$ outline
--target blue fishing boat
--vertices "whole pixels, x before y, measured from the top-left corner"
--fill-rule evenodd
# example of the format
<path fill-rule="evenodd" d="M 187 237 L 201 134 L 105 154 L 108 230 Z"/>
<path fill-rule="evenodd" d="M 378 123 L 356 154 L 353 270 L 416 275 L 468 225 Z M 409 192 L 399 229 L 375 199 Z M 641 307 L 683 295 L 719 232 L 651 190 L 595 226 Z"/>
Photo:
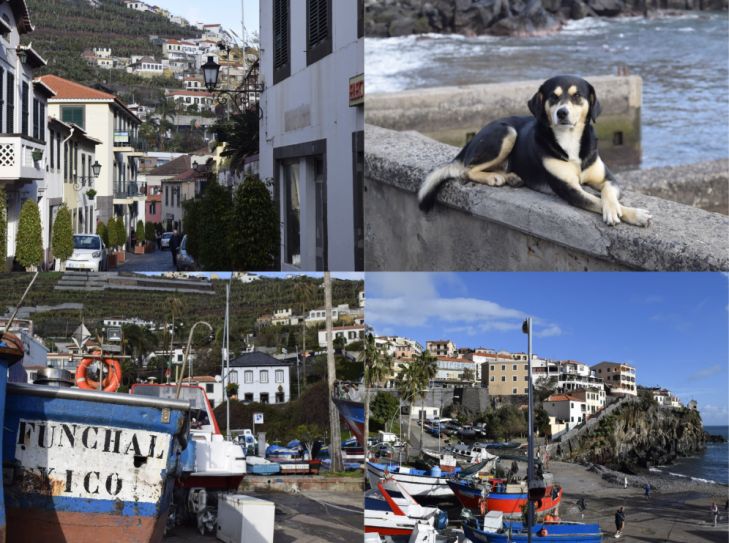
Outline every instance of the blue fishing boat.
<path fill-rule="evenodd" d="M 335 388 L 332 397 L 332 401 L 335 405 L 341 417 L 347 425 L 360 446 L 364 447 L 364 425 L 365 417 L 363 395 L 362 391 L 357 384 L 339 382 Z"/>
<path fill-rule="evenodd" d="M 529 539 L 528 527 L 523 523 L 514 521 L 503 521 L 503 513 L 499 511 L 492 511 L 485 516 L 482 523 L 476 517 L 464 519 L 463 526 L 465 536 L 474 543 L 526 543 Z M 599 543 L 603 540 L 599 524 L 588 524 L 572 522 L 557 521 L 555 522 L 537 522 L 531 527 L 533 541 L 541 543 Z"/>
<path fill-rule="evenodd" d="M 189 402 L 66 388 L 10 383 L 7 388 L 3 429 L 3 459 L 8 541 L 38 542 L 65 541 L 76 543 L 96 543 L 103 541 L 144 543 L 162 541 L 175 480 L 180 468 L 179 458 L 189 439 Z"/>

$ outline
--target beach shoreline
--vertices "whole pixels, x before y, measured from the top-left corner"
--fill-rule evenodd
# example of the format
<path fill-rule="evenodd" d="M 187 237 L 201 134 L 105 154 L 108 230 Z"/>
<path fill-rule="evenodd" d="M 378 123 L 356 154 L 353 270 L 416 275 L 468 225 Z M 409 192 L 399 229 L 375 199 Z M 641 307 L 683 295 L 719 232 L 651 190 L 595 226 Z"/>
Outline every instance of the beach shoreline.
<path fill-rule="evenodd" d="M 564 492 L 560 513 L 561 518 L 567 520 L 599 523 L 606 540 L 613 539 L 615 532 L 614 515 L 619 506 L 625 507 L 626 521 L 621 541 L 634 542 L 655 542 L 696 543 L 705 542 L 726 543 L 729 536 L 728 512 L 723 508 L 728 496 L 729 486 L 717 483 L 708 483 L 658 474 L 651 472 L 638 475 L 627 475 L 598 466 L 551 461 L 548 467 L 555 481 L 563 486 Z M 710 509 L 712 501 L 716 501 L 720 509 L 720 520 L 718 526 L 714 527 Z M 583 517 L 576 503 L 583 498 L 587 507 Z M 652 487 L 650 496 L 646 498 L 643 487 L 647 481 Z M 624 477 L 628 477 L 628 489 L 624 488 Z"/>

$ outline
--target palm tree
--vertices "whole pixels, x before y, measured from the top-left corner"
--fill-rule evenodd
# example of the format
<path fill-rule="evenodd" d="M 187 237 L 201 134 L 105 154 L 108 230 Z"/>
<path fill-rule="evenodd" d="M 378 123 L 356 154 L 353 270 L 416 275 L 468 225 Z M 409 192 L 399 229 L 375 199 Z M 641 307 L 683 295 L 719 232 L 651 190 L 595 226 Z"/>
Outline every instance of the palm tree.
<path fill-rule="evenodd" d="M 242 113 L 233 115 L 229 121 L 218 123 L 215 127 L 217 140 L 226 144 L 226 148 L 220 155 L 230 159 L 230 169 L 236 173 L 243 171 L 246 157 L 259 152 L 259 119 L 257 110 L 248 110 Z"/>
<path fill-rule="evenodd" d="M 421 353 L 416 359 L 418 370 L 419 383 L 418 394 L 420 395 L 421 403 L 421 407 L 420 418 L 422 419 L 424 397 L 426 392 L 430 388 L 430 384 L 437 374 L 437 359 L 427 350 Z M 422 449 L 424 425 L 424 421 L 421 421 L 421 429 L 420 446 Z"/>
<path fill-rule="evenodd" d="M 371 332 L 366 338 L 364 349 L 360 355 L 360 360 L 364 365 L 365 404 L 364 407 L 365 413 L 363 446 L 366 453 L 368 449 L 369 420 L 370 414 L 370 389 L 376 387 L 385 381 L 390 375 L 392 371 L 393 360 L 391 356 L 377 347 L 374 336 Z"/>
<path fill-rule="evenodd" d="M 336 370 L 333 343 L 332 300 L 332 288 L 330 272 L 324 272 L 325 312 L 326 316 L 327 360 L 328 391 L 329 397 L 330 433 L 330 444 L 331 472 L 338 472 L 342 470 L 341 442 L 339 418 L 338 411 L 332 400 L 332 396 L 335 385 L 336 377 Z"/>
<path fill-rule="evenodd" d="M 412 416 L 412 407 L 418 396 L 423 400 L 425 391 L 429 388 L 430 382 L 437 374 L 437 359 L 428 351 L 424 351 L 409 363 L 401 372 L 398 377 L 398 389 L 403 399 L 407 401 L 410 407 L 410 414 L 408 418 L 407 435 L 406 443 L 409 444 Z"/>

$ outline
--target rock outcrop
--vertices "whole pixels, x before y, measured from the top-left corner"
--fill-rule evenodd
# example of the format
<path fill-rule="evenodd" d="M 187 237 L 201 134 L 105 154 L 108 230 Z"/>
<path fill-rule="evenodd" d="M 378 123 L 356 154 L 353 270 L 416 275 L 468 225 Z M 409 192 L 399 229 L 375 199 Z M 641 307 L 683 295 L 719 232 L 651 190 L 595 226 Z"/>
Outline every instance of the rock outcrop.
<path fill-rule="evenodd" d="M 501 35 L 529 35 L 559 31 L 563 22 L 570 19 L 579 19 L 589 16 L 611 16 L 636 14 L 655 9 L 694 10 L 728 10 L 729 0 L 365 0 L 365 31 L 367 36 L 391 37 L 414 34 L 431 33 L 455 33 L 469 36 L 486 34 Z"/>
<path fill-rule="evenodd" d="M 626 402 L 626 403 L 601 419 L 598 424 L 559 445 L 554 452 L 554 458 L 577 462 L 597 464 L 628 473 L 632 473 L 652 466 L 669 464 L 677 457 L 693 455 L 703 450 L 705 445 L 705 434 L 699 414 L 696 410 L 663 408 L 647 401 Z"/>

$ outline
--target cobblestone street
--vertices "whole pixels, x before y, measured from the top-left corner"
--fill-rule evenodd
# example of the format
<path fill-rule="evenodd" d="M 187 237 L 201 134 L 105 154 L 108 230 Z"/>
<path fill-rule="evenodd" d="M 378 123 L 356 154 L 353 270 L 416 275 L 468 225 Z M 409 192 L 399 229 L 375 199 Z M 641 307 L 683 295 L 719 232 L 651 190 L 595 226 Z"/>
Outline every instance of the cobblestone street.
<path fill-rule="evenodd" d="M 129 252 L 126 253 L 126 262 L 120 266 L 117 266 L 116 271 L 123 272 L 158 272 L 175 271 L 172 262 L 172 257 L 169 249 L 141 255 L 136 255 Z"/>

